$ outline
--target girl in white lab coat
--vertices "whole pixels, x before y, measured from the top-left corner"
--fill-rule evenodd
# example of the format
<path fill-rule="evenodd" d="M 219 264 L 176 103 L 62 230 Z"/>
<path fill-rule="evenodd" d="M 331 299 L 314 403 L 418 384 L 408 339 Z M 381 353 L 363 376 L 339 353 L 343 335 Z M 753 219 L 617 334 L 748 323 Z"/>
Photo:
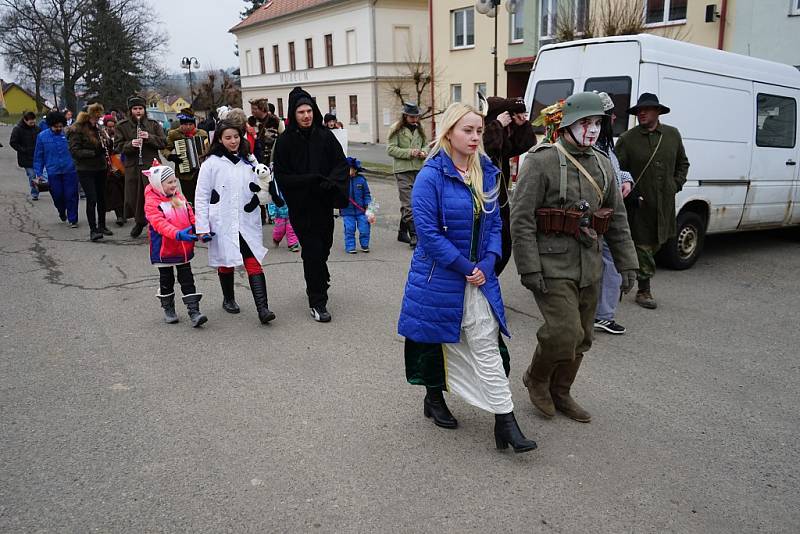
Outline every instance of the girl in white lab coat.
<path fill-rule="evenodd" d="M 261 323 L 265 324 L 276 318 L 275 314 L 269 310 L 266 283 L 261 263 L 267 252 L 263 242 L 259 205 L 259 197 L 255 194 L 261 190 L 255 168 L 250 158 L 243 135 L 237 124 L 222 120 L 218 125 L 207 158 L 200 168 L 195 197 L 196 232 L 201 238 L 205 234 L 213 235 L 208 252 L 209 266 L 217 268 L 223 294 L 223 308 L 230 313 L 239 313 L 240 309 L 235 300 L 234 289 L 234 269 L 243 265 L 248 274 L 249 282 Z"/>

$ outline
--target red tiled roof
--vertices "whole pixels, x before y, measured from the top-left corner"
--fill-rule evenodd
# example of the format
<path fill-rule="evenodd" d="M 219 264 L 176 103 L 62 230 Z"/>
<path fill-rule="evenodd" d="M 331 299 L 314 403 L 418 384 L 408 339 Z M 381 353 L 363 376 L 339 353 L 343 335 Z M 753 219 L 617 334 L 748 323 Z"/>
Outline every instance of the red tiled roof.
<path fill-rule="evenodd" d="M 314 7 L 338 0 L 271 0 L 254 12 L 248 17 L 229 30 L 230 32 L 234 32 L 250 26 L 264 22 L 268 20 Z"/>
<path fill-rule="evenodd" d="M 510 58 L 506 59 L 505 64 L 509 66 L 514 65 L 531 63 L 532 64 L 535 60 L 535 56 L 529 56 L 527 57 L 522 57 Z"/>

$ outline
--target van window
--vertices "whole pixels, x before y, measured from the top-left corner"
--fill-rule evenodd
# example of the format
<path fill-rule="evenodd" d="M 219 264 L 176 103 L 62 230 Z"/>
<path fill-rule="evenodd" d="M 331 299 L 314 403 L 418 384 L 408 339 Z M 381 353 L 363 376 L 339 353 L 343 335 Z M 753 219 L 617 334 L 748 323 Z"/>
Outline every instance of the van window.
<path fill-rule="evenodd" d="M 613 99 L 615 106 L 613 112 L 617 118 L 613 128 L 613 133 L 615 137 L 620 135 L 627 130 L 628 122 L 628 117 L 627 110 L 630 106 L 631 90 L 632 82 L 630 77 L 608 77 L 590 78 L 586 80 L 583 91 L 592 92 L 590 91 L 605 92 Z"/>
<path fill-rule="evenodd" d="M 563 79 L 561 80 L 551 80 L 541 81 L 537 83 L 534 95 L 533 104 L 530 116 L 533 119 L 537 118 L 543 109 L 553 104 L 562 99 L 566 98 L 572 94 L 574 87 L 574 82 L 570 79 Z M 539 134 L 544 132 L 544 127 L 536 127 L 535 132 Z"/>
<path fill-rule="evenodd" d="M 762 147 L 791 148 L 795 147 L 796 125 L 796 102 L 794 98 L 758 93 L 757 101 L 756 144 Z"/>

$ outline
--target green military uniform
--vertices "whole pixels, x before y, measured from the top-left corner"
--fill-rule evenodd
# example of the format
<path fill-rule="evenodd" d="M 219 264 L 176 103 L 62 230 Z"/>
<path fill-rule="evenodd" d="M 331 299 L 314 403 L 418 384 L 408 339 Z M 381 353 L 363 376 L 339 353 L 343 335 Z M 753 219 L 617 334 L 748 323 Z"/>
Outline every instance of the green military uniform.
<path fill-rule="evenodd" d="M 178 165 L 175 165 L 175 172 L 180 181 L 181 191 L 190 204 L 194 204 L 195 193 L 197 178 L 199 174 L 199 167 L 187 173 L 182 173 L 178 172 Z M 165 149 L 161 151 L 165 157 L 169 157 L 175 151 L 175 141 L 189 138 L 186 134 L 178 128 L 174 128 L 168 132 L 167 136 Z M 207 131 L 200 129 L 195 129 L 194 137 L 198 137 L 203 139 L 203 149 L 198 151 L 198 161 L 203 162 L 201 157 L 205 152 L 209 145 L 209 137 Z"/>
<path fill-rule="evenodd" d="M 654 255 L 665 242 L 676 235 L 675 195 L 682 189 L 687 177 L 689 165 L 679 131 L 673 127 L 659 123 L 653 132 L 639 125 L 622 134 L 615 147 L 621 169 L 631 173 L 637 183 L 629 198 L 641 197 L 637 207 L 629 208 L 628 215 L 632 237 L 636 246 L 640 266 L 639 280 L 649 280 L 655 273 Z"/>
<path fill-rule="evenodd" d="M 141 150 L 142 158 L 142 164 L 138 165 L 139 157 L 139 148 L 133 146 L 132 141 L 137 138 L 137 122 L 129 118 L 122 121 L 117 125 L 114 143 L 114 150 L 123 155 L 125 170 L 125 201 L 124 206 L 126 218 L 134 217 L 137 225 L 146 225 L 147 221 L 144 214 L 144 189 L 149 180 L 140 171 L 149 169 L 154 159 L 159 160 L 159 150 L 165 148 L 166 140 L 161 123 L 143 116 L 140 125 L 141 130 L 148 132 L 149 136 L 144 142 Z"/>
<path fill-rule="evenodd" d="M 580 239 L 564 233 L 545 233 L 538 227 L 536 210 L 540 208 L 570 208 L 585 199 L 592 214 L 601 208 L 612 208 L 614 212 L 603 238 L 609 244 L 618 272 L 637 270 L 636 253 L 631 239 L 622 198 L 616 183 L 611 163 L 603 153 L 593 148 L 582 149 L 558 139 L 558 144 L 583 166 L 595 180 L 597 188 L 553 145 L 539 145 L 530 150 L 520 170 L 512 203 L 511 220 L 512 247 L 517 269 L 523 280 L 540 272 L 546 288 L 533 288 L 534 297 L 545 321 L 537 333 L 538 344 L 531 363 L 523 379 L 534 403 L 545 415 L 553 416 L 555 407 L 576 420 L 588 421 L 591 417 L 570 398 L 569 391 L 585 352 L 591 347 L 594 321 L 602 274 L 602 247 L 600 241 L 583 235 Z M 565 183 L 562 187 L 562 167 L 565 167 Z"/>

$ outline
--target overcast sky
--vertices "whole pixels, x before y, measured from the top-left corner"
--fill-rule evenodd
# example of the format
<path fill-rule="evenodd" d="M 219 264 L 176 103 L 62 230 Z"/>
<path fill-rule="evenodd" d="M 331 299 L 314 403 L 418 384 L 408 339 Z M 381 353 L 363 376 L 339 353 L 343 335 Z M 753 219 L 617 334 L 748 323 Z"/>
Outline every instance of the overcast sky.
<path fill-rule="evenodd" d="M 234 55 L 235 37 L 227 31 L 240 20 L 239 14 L 245 6 L 244 0 L 150 0 L 150 4 L 158 13 L 165 34 L 168 38 L 168 50 L 160 64 L 169 72 L 180 72 L 180 61 L 182 57 L 197 57 L 200 63 L 200 69 L 238 67 L 238 58 Z M 8 81 L 16 81 L 7 70 L 4 62 L 0 61 L 0 77 Z"/>

